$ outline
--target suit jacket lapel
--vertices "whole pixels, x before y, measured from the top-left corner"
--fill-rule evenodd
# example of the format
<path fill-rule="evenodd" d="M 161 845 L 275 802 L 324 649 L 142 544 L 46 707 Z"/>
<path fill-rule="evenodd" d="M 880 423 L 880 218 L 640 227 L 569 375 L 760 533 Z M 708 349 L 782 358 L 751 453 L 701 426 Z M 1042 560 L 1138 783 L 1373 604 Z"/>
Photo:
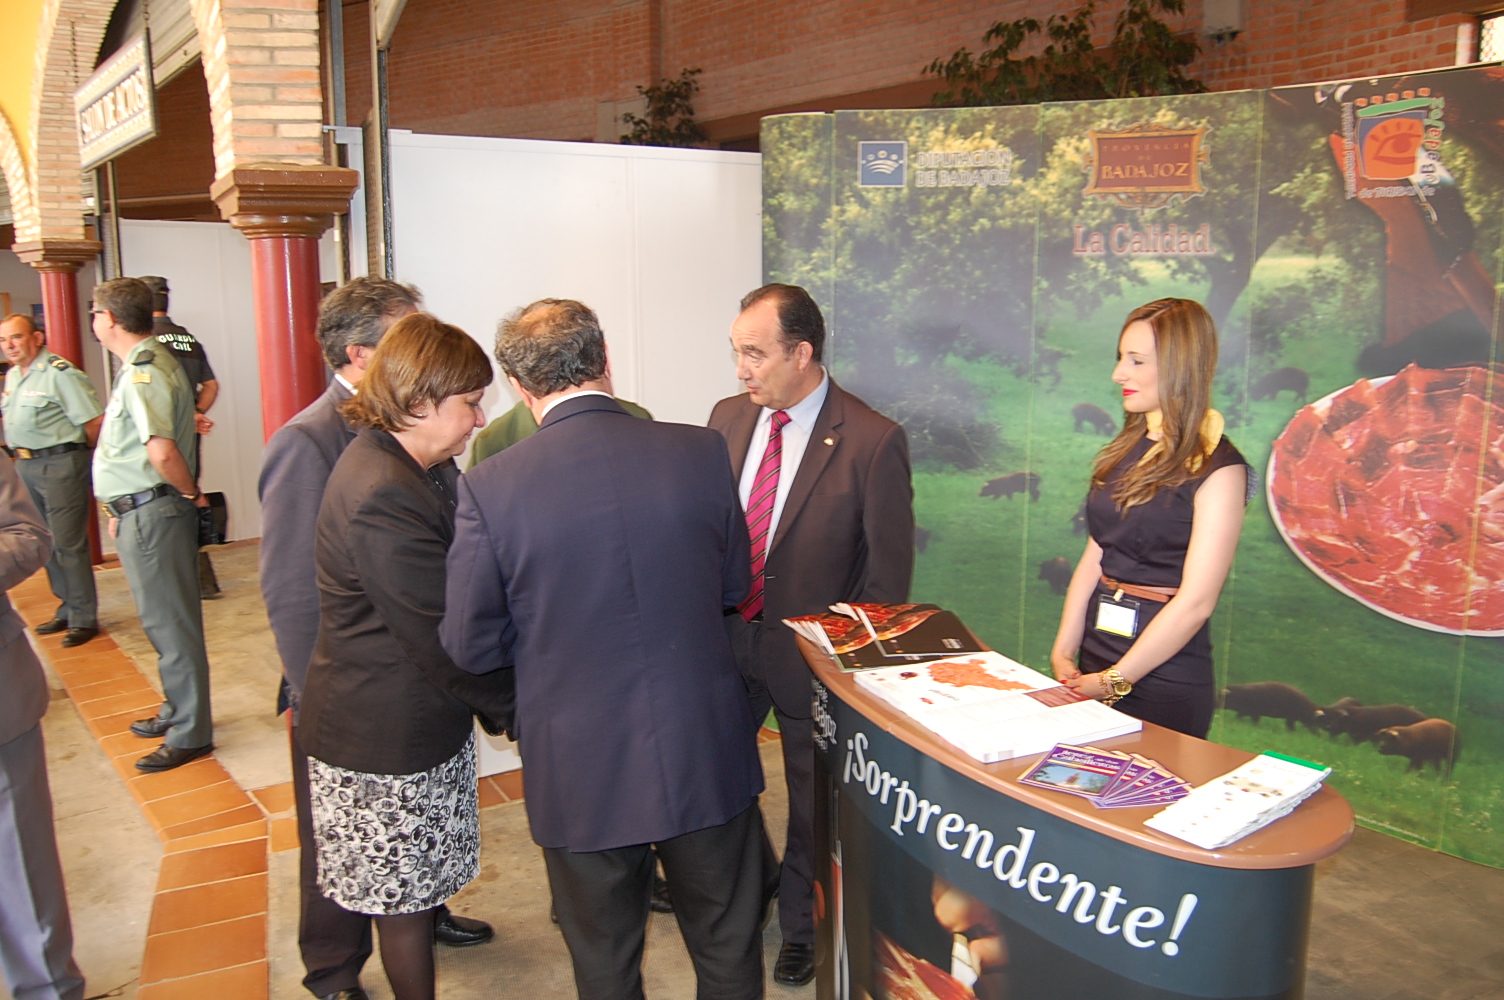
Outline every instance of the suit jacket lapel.
<path fill-rule="evenodd" d="M 739 483 L 740 481 L 756 424 L 761 408 L 751 402 L 749 397 L 744 393 L 730 423 L 726 436 L 732 469 Z"/>
<path fill-rule="evenodd" d="M 828 388 L 827 396 L 814 425 L 800 465 L 782 511 L 769 553 L 776 549 L 786 534 L 839 445 L 840 437 L 837 429 L 843 421 L 844 409 L 842 393 L 832 379 Z"/>

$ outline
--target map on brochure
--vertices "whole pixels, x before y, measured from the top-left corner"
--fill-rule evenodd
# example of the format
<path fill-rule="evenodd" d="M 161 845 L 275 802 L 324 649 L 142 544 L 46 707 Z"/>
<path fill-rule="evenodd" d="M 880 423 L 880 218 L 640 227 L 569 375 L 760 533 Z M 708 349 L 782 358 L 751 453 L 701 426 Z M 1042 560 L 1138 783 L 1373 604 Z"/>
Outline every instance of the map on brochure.
<path fill-rule="evenodd" d="M 874 669 L 854 675 L 857 684 L 910 715 L 938 708 L 991 701 L 1005 694 L 1039 690 L 1060 686 L 1055 680 L 993 651 L 986 651 L 946 659 Z"/>

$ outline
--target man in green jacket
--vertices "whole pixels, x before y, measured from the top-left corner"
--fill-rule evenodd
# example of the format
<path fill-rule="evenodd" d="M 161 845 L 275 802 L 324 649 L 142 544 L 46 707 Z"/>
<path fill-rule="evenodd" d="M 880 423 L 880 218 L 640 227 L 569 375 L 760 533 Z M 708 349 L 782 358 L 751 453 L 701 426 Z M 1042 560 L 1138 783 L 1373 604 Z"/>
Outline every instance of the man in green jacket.
<path fill-rule="evenodd" d="M 482 461 L 532 435 L 539 427 L 532 413 L 525 404 L 519 401 L 511 410 L 489 423 L 474 439 L 471 458 L 467 468 L 473 468 Z M 634 417 L 651 420 L 652 416 L 648 410 L 634 403 L 618 398 L 616 402 Z"/>

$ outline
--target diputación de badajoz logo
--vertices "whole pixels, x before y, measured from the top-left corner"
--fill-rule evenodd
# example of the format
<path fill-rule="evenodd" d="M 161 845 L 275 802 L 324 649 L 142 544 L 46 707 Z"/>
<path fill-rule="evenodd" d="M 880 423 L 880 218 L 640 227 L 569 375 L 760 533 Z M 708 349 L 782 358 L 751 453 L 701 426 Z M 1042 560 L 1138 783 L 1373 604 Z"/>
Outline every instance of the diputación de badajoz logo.
<path fill-rule="evenodd" d="M 859 141 L 859 170 L 858 185 L 862 187 L 891 187 L 902 188 L 907 186 L 907 141 Z"/>

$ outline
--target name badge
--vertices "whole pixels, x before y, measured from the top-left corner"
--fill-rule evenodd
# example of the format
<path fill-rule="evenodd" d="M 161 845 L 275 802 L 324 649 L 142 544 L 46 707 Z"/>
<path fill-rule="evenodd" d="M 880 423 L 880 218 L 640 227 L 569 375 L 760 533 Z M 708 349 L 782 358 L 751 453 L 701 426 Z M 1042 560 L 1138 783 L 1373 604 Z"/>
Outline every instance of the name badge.
<path fill-rule="evenodd" d="M 1140 605 L 1138 601 L 1127 598 L 1116 600 L 1110 595 L 1103 594 L 1098 596 L 1098 605 L 1095 628 L 1099 631 L 1133 639 L 1137 634 Z"/>

